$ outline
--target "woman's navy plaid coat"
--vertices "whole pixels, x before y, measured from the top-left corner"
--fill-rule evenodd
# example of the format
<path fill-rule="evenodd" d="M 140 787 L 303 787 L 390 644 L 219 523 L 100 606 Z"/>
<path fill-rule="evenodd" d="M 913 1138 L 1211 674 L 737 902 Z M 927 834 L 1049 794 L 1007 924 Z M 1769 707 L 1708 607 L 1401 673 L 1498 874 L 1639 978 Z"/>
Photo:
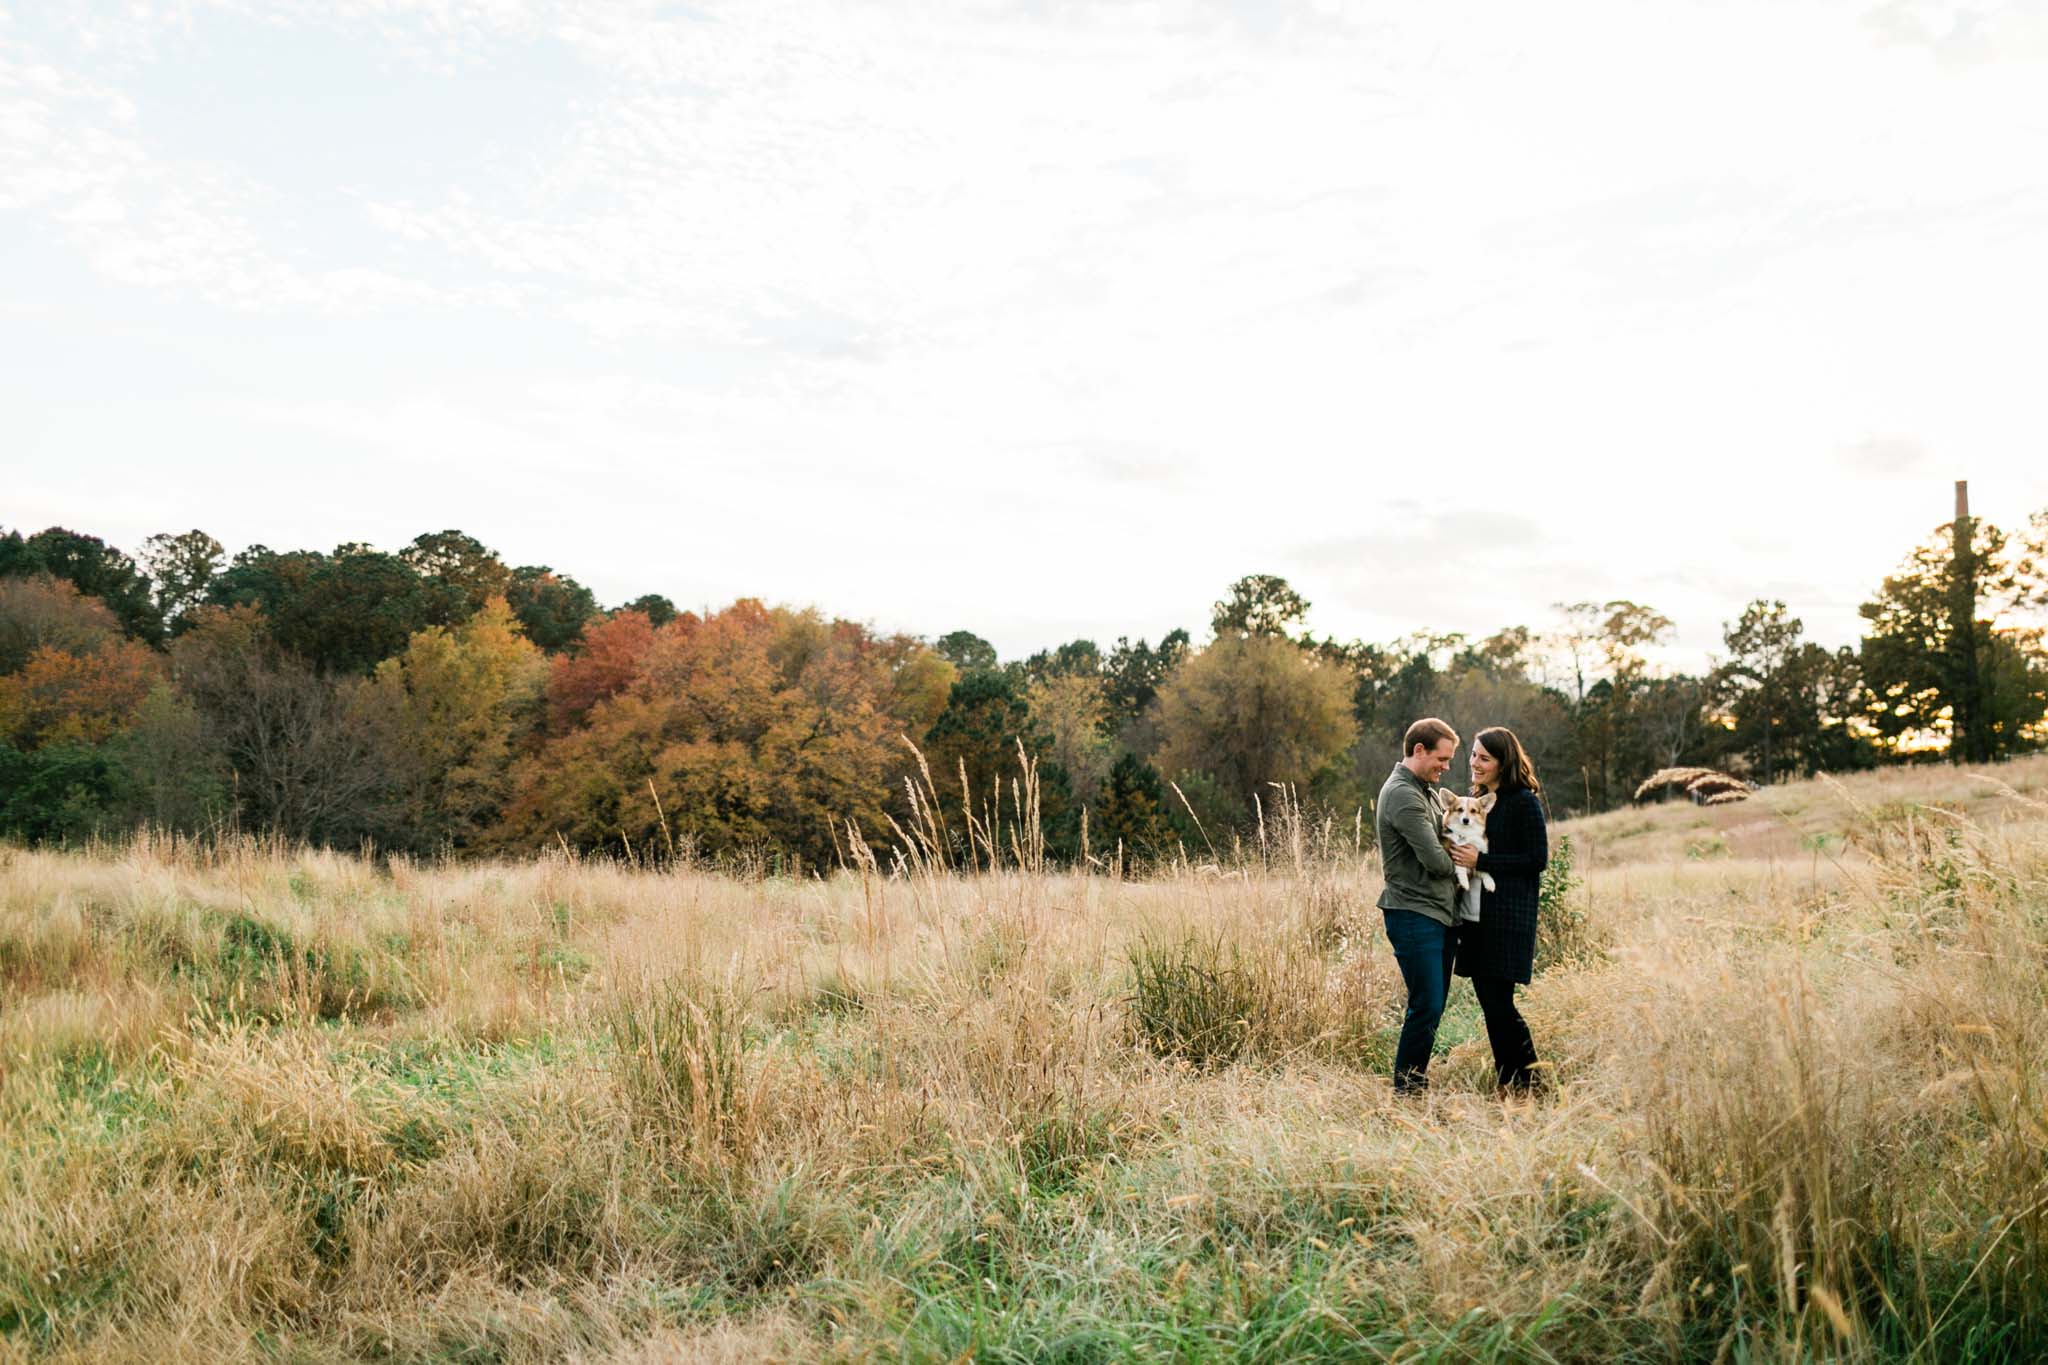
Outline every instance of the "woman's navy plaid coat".
<path fill-rule="evenodd" d="M 1476 870 L 1493 875 L 1496 889 L 1483 893 L 1479 922 L 1458 924 L 1455 972 L 1462 976 L 1503 977 L 1525 984 L 1531 981 L 1537 931 L 1540 878 L 1548 860 L 1547 826 L 1540 798 L 1530 790 L 1502 792 L 1486 821 L 1487 852 L 1480 854 Z"/>

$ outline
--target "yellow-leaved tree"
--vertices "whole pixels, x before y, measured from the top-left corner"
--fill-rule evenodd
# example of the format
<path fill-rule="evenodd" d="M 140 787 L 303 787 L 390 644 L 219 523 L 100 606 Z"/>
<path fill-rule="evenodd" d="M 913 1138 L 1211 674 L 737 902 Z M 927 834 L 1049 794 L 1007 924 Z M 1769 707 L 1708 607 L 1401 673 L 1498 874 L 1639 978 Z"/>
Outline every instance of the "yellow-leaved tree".
<path fill-rule="evenodd" d="M 512 791 L 514 760 L 521 742 L 538 727 L 548 667 L 544 654 L 527 639 L 503 597 L 491 597 L 469 621 L 455 628 L 431 627 L 413 634 L 402 653 L 379 664 L 369 684 L 396 713 L 415 764 L 407 804 L 416 846 L 468 848 L 496 824 Z"/>
<path fill-rule="evenodd" d="M 1212 777 L 1232 818 L 1243 819 L 1251 813 L 1255 796 L 1271 807 L 1274 783 L 1291 785 L 1308 794 L 1313 780 L 1343 756 L 1357 731 L 1351 709 L 1352 678 L 1282 636 L 1253 634 L 1219 639 L 1181 664 L 1159 691 L 1159 727 L 1163 742 L 1155 763 L 1166 774 L 1197 773 Z"/>
<path fill-rule="evenodd" d="M 1057 764 L 1067 776 L 1073 799 L 1084 807 L 1093 806 L 1116 758 L 1114 747 L 1104 732 L 1109 711 L 1103 679 L 1096 673 L 1075 673 L 1047 678 L 1031 685 L 1028 691 L 1029 722 L 1047 760 Z"/>

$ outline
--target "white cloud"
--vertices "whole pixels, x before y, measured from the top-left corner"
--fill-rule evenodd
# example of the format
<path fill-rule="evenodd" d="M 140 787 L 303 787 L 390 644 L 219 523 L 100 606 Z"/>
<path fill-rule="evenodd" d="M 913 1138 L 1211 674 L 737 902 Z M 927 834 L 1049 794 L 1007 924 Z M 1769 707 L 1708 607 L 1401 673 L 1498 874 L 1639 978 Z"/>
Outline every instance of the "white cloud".
<path fill-rule="evenodd" d="M 300 267 L 285 257 L 286 244 L 270 239 L 257 213 L 265 193 L 228 169 L 164 156 L 150 146 L 130 96 L 86 78 L 22 59 L 0 46 L 0 211 L 41 221 L 75 248 L 97 273 L 117 283 L 196 297 L 232 309 L 358 313 L 398 306 L 457 302 L 464 294 L 360 264 Z"/>
<path fill-rule="evenodd" d="M 1392 635 L 1425 623 L 1479 634 L 1567 599 L 1628 596 L 1663 606 L 1701 653 L 1745 598 L 1778 585 L 1811 599 L 1815 634 L 1852 633 L 1855 600 L 1940 511 L 1957 474 L 2015 519 L 2047 499 L 2032 322 L 2048 309 L 2048 180 L 2038 164 L 2048 47 L 2028 6 L 1792 3 L 1427 7 L 921 5 L 767 0 L 699 3 L 307 2 L 87 12 L 73 25 L 0 24 L 0 226 L 52 243 L 233 374 L 262 368 L 271 392 L 226 385 L 208 417 L 255 449 L 281 431 L 395 479 L 334 504 L 336 518 L 386 516 L 374 497 L 420 500 L 419 522 L 533 525 L 532 487 L 564 510 L 549 557 L 596 582 L 779 593 L 934 630 L 970 623 L 1017 649 L 1054 634 L 1192 626 L 1225 582 L 1259 568 L 1296 573 L 1327 631 Z M 363 170 L 314 201 L 176 113 L 186 70 L 226 80 L 250 34 L 274 34 L 310 79 L 326 53 L 370 51 L 422 120 L 459 101 L 476 133 L 387 151 L 424 175 Z M 449 340 L 414 368 L 265 369 L 218 315 L 347 326 L 366 351 L 408 352 L 422 326 Z M 37 440 L 58 488 L 82 427 L 49 420 Z M 1419 549 L 1484 571 L 1451 579 L 1407 566 Z M 1398 572 L 1365 570 L 1390 545 Z"/>

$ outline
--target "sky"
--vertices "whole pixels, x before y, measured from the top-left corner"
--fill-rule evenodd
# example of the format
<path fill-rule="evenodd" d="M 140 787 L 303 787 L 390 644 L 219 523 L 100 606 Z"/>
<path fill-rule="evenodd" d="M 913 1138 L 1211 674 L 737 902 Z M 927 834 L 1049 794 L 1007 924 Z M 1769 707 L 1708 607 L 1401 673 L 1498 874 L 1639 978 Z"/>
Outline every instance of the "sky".
<path fill-rule="evenodd" d="M 1968 478 L 1975 512 L 2010 528 L 2048 504 L 2048 3 L 1576 0 L 1572 5 L 764 0 L 600 4 L 531 0 L 302 0 L 102 4 L 0 0 L 0 527 L 72 526 L 134 551 L 150 533 L 202 527 L 234 550 L 402 544 L 445 527 L 578 577 L 610 605 L 653 591 L 695 608 L 755 595 L 928 636 L 971 628 L 1012 658 L 1065 640 L 1204 629 L 1211 603 L 1242 574 L 1280 573 L 1314 604 L 1310 626 L 1345 639 L 1553 624 L 1555 602 L 1631 598 L 1673 618 L 1672 666 L 1703 662 L 1748 599 L 1783 598 L 1825 644 L 1855 640 L 1858 604 L 1953 507 L 1953 480 Z"/>

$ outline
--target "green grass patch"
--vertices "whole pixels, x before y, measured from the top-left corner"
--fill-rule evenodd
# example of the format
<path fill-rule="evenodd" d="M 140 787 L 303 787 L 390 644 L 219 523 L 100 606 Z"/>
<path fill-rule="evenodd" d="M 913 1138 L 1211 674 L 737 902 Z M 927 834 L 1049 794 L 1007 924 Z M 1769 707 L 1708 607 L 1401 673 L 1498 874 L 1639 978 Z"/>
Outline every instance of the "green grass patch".
<path fill-rule="evenodd" d="M 1259 1020 L 1273 1006 L 1268 981 L 1237 945 L 1193 934 L 1176 942 L 1142 941 L 1130 951 L 1131 991 L 1126 1002 L 1128 1019 L 1135 1036 L 1157 1056 L 1181 1060 L 1205 1069 L 1229 1065 L 1245 1054 Z"/>

